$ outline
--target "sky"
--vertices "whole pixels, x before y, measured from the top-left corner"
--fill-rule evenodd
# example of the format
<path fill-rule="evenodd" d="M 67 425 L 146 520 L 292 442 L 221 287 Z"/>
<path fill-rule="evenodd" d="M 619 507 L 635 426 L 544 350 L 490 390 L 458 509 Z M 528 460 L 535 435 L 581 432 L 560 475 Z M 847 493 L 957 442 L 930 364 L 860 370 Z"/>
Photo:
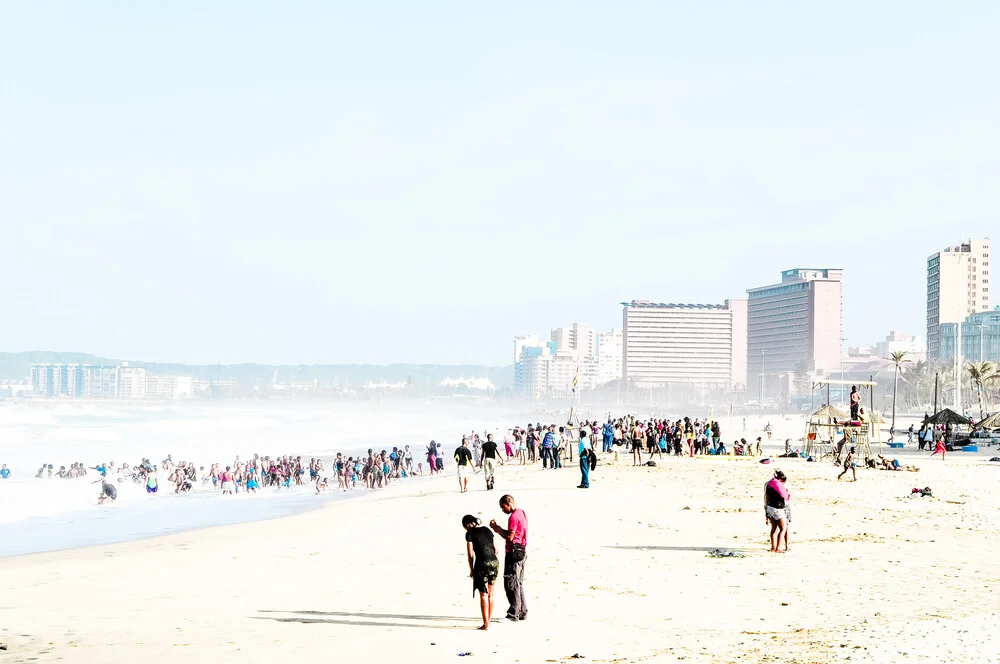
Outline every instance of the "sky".
<path fill-rule="evenodd" d="M 85 2 L 0 3 L 0 351 L 76 351 L 132 360 L 197 363 L 511 363 L 514 336 L 582 321 L 604 330 L 621 324 L 623 300 L 717 303 L 779 280 L 781 270 L 800 266 L 844 268 L 844 332 L 849 345 L 874 343 L 893 330 L 924 336 L 926 258 L 971 237 L 1000 237 L 1000 2 L 888 2 L 819 3 L 691 1 L 413 2 L 257 1 Z"/>

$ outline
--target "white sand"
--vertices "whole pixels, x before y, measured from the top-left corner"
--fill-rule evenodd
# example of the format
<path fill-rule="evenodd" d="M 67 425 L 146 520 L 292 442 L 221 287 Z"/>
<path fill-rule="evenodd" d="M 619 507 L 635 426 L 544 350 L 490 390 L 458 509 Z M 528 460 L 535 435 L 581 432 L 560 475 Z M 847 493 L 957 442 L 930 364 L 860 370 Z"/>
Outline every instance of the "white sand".
<path fill-rule="evenodd" d="M 747 459 L 667 459 L 655 469 L 635 469 L 624 454 L 617 466 L 602 459 L 588 491 L 578 490 L 579 469 L 501 468 L 496 492 L 483 492 L 482 474 L 472 478 L 473 492 L 460 496 L 453 476 L 404 484 L 300 516 L 172 535 L 157 539 L 0 560 L 0 641 L 9 644 L 0 661 L 160 662 L 182 657 L 213 663 L 286 660 L 447 662 L 468 651 L 474 662 L 560 662 L 579 652 L 588 661 L 898 662 L 904 661 L 995 662 L 1000 654 L 1000 564 L 996 546 L 1000 529 L 1000 464 L 954 454 L 945 462 L 920 459 L 920 474 L 859 470 L 857 483 L 833 481 L 838 471 L 830 464 L 781 459 L 793 493 L 792 551 L 785 556 L 767 553 L 761 489 L 774 468 Z M 468 512 L 502 520 L 496 501 L 504 491 L 512 493 L 531 519 L 526 582 L 530 616 L 523 624 L 496 623 L 488 634 L 476 631 L 478 606 L 468 579 L 460 517 Z M 775 446 L 800 429 L 800 421 L 775 422 Z M 705 551 L 719 546 L 744 551 L 746 558 L 711 559 Z M 911 487 L 931 486 L 934 498 L 908 498 Z M 498 586 L 496 612 L 501 619 L 508 604 Z"/>

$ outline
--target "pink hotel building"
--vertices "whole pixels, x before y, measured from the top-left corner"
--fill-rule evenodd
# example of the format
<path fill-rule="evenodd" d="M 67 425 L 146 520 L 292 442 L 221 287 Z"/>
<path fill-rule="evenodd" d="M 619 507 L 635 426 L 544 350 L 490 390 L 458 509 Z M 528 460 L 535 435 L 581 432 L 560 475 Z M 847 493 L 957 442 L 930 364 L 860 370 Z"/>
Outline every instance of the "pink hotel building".
<path fill-rule="evenodd" d="M 791 269 L 783 271 L 781 283 L 748 290 L 747 339 L 747 397 L 751 399 L 759 392 L 764 399 L 776 398 L 785 392 L 789 380 L 798 370 L 835 372 L 841 369 L 842 310 L 842 269 Z"/>

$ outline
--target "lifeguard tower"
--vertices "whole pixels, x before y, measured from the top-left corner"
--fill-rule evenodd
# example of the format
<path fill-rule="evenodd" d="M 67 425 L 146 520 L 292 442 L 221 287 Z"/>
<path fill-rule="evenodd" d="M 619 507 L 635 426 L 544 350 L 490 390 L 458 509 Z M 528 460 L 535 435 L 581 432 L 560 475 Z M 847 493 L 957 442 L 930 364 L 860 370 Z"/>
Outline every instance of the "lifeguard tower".
<path fill-rule="evenodd" d="M 871 436 L 873 425 L 882 420 L 873 409 L 873 389 L 877 384 L 872 381 L 821 380 L 813 382 L 812 391 L 826 389 L 827 404 L 809 416 L 806 427 L 806 452 L 818 461 L 824 458 L 837 456 L 837 445 L 834 441 L 835 436 L 842 430 L 844 447 L 855 447 L 857 456 L 862 464 L 875 457 L 871 449 Z M 830 385 L 845 386 L 856 386 L 862 391 L 862 403 L 864 403 L 864 392 L 868 395 L 869 408 L 865 420 L 851 422 L 849 414 L 830 405 Z M 874 425 L 877 438 L 880 442 L 881 429 Z"/>

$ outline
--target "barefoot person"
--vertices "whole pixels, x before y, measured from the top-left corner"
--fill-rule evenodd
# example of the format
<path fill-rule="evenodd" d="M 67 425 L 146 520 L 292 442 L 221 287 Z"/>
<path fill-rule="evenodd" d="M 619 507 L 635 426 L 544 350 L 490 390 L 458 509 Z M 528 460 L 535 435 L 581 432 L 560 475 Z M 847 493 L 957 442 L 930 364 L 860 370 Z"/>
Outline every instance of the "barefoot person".
<path fill-rule="evenodd" d="M 483 624 L 479 629 L 488 631 L 492 616 L 494 605 L 494 586 L 499 574 L 499 563 L 497 558 L 493 532 L 482 525 L 480 520 L 472 515 L 465 515 L 462 520 L 462 524 L 466 531 L 467 555 L 470 571 L 470 576 L 473 580 L 473 596 L 478 591 L 480 595 L 480 607 L 483 620 Z"/>
<path fill-rule="evenodd" d="M 852 473 L 853 481 L 856 481 L 856 466 L 854 458 L 855 458 L 855 447 L 851 447 L 843 465 L 843 470 L 837 478 L 838 482 L 849 470 Z"/>
<path fill-rule="evenodd" d="M 526 557 L 527 533 L 528 522 L 525 512 L 517 507 L 512 496 L 504 495 L 499 502 L 501 510 L 509 516 L 507 529 L 499 526 L 495 520 L 491 520 L 490 528 L 505 539 L 504 582 L 506 595 L 510 605 L 506 617 L 513 622 L 526 619 L 527 611 L 523 586 L 524 569 Z"/>
<path fill-rule="evenodd" d="M 468 492 L 468 474 L 473 471 L 472 465 L 473 459 L 472 454 L 468 447 L 468 442 L 467 438 L 463 436 L 461 444 L 456 450 L 454 456 L 457 466 L 457 474 L 461 493 Z"/>
<path fill-rule="evenodd" d="M 944 437 L 939 437 L 936 442 L 935 448 L 930 456 L 932 459 L 934 455 L 940 454 L 943 462 L 945 457 L 946 445 Z"/>
<path fill-rule="evenodd" d="M 493 434 L 487 434 L 487 440 L 482 446 L 482 465 L 485 477 L 487 490 L 493 490 L 495 477 L 496 467 L 498 463 L 503 464 L 503 458 L 501 457 L 497 443 L 493 440 Z"/>
<path fill-rule="evenodd" d="M 770 527 L 770 551 L 776 553 L 784 553 L 778 548 L 784 537 L 787 525 L 785 509 L 788 493 L 778 474 L 784 476 L 780 470 L 775 470 L 774 477 L 765 484 L 765 506 L 766 522 Z"/>

